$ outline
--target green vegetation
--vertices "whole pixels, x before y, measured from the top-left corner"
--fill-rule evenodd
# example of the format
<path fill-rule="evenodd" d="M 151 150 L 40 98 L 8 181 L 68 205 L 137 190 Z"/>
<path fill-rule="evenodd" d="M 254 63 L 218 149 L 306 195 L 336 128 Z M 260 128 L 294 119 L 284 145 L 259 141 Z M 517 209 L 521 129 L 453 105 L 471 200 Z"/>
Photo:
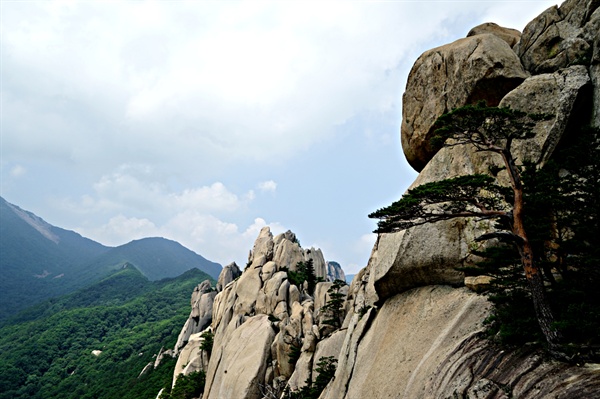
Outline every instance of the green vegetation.
<path fill-rule="evenodd" d="M 159 399 L 190 399 L 199 397 L 203 392 L 206 380 L 206 376 L 204 371 L 197 372 L 193 372 L 187 375 L 180 374 L 177 379 L 175 385 L 169 392 L 168 388 L 162 393 Z"/>
<path fill-rule="evenodd" d="M 96 285 L 68 296 L 53 300 L 26 312 L 7 322 L 0 330 L 0 399 L 51 398 L 132 398 L 154 398 L 160 389 L 171 385 L 175 360 L 167 358 L 158 368 L 139 377 L 142 370 L 163 347 L 173 347 L 179 332 L 189 313 L 189 297 L 195 286 L 209 276 L 197 269 L 191 270 L 176 278 L 150 282 L 135 268 L 128 266 Z M 101 351 L 97 356 L 91 353 L 96 350 Z"/>
<path fill-rule="evenodd" d="M 344 314 L 343 306 L 345 299 L 345 295 L 340 292 L 341 288 L 347 285 L 345 281 L 336 279 L 328 290 L 328 293 L 330 298 L 327 302 L 321 309 L 327 316 L 328 318 L 323 321 L 323 324 L 329 325 L 336 329 L 341 328 Z"/>
<path fill-rule="evenodd" d="M 81 288 L 108 275 L 109 270 L 80 270 L 79 265 L 90 261 L 110 249 L 91 240 L 84 238 L 73 232 L 57 228 L 46 224 L 34 215 L 10 204 L 0 197 L 0 269 L 2 273 L 0 280 L 0 322 L 26 308 L 49 298 L 66 294 Z M 23 219 L 36 220 L 46 228 L 48 233 L 55 241 L 50 240 Z"/>
<path fill-rule="evenodd" d="M 313 295 L 317 283 L 324 280 L 317 278 L 315 272 L 312 259 L 307 260 L 309 261 L 303 262 L 297 262 L 296 272 L 283 267 L 280 269 L 287 272 L 288 278 L 290 283 L 295 285 L 301 290 L 305 282 L 307 282 L 308 289 L 307 291 L 309 295 Z"/>
<path fill-rule="evenodd" d="M 69 294 L 102 280 L 127 264 L 134 265 L 149 279 L 153 281 L 177 276 L 192 268 L 197 268 L 206 272 L 214 278 L 218 278 L 221 268 L 218 264 L 211 262 L 177 243 L 163 238 L 148 238 L 134 241 L 115 248 L 109 248 L 73 232 L 50 225 L 35 215 L 7 202 L 0 196 L 0 268 L 2 275 L 0 282 L 0 324 L 17 313 L 48 299 Z"/>
<path fill-rule="evenodd" d="M 599 347 L 600 315 L 600 297 L 595 293 L 600 283 L 600 227 L 599 222 L 600 208 L 596 199 L 600 193 L 600 130 L 585 128 L 575 132 L 552 160 L 539 170 L 529 164 L 523 171 L 525 205 L 528 211 L 524 226 L 531 232 L 530 238 L 536 261 L 542 270 L 549 300 L 556 317 L 556 325 L 563 337 L 563 351 L 576 360 L 598 361 L 600 357 Z M 517 261 L 519 254 L 513 246 L 504 246 L 491 248 L 483 254 L 485 259 L 477 269 L 466 272 L 491 275 L 495 279 L 490 298 L 496 305 L 495 314 L 488 320 L 490 334 L 498 337 L 503 342 L 520 346 L 534 337 L 540 338 L 540 333 L 536 326 L 533 308 L 521 305 L 530 301 Z"/>
<path fill-rule="evenodd" d="M 200 349 L 206 352 L 208 356 L 209 359 L 211 355 L 214 342 L 214 334 L 210 331 L 205 331 L 205 332 L 201 334 L 201 338 L 203 338 L 202 342 L 200 346 Z"/>
<path fill-rule="evenodd" d="M 508 109 L 489 108 L 479 104 L 457 109 L 439 118 L 437 134 L 432 143 L 439 146 L 471 145 L 477 150 L 499 154 L 510 182 L 509 188 L 499 186 L 491 176 L 483 175 L 464 176 L 423 185 L 411 190 L 397 202 L 370 215 L 380 219 L 377 232 L 393 232 L 428 223 L 460 217 L 473 217 L 496 220 L 497 231 L 478 237 L 477 241 L 496 239 L 500 246 L 478 254 L 487 259 L 479 265 L 478 274 L 488 274 L 495 278 L 491 299 L 498 305 L 493 322 L 503 342 L 530 342 L 543 337 L 553 354 L 565 359 L 565 342 L 576 340 L 588 346 L 598 339 L 598 301 L 593 290 L 598 284 L 598 208 L 596 200 L 600 183 L 598 168 L 600 139 L 598 131 L 577 131 L 564 136 L 579 138 L 572 143 L 563 143 L 563 150 L 554 156 L 556 164 L 550 162 L 540 172 L 532 165 L 518 168 L 511 152 L 512 141 L 533 137 L 534 122 L 547 117 L 526 114 Z M 584 318 L 583 327 L 577 325 L 572 313 Z M 578 332 L 568 332 L 567 324 Z M 560 281 L 553 276 L 560 274 Z"/>
<path fill-rule="evenodd" d="M 301 341 L 300 343 L 297 339 L 291 343 L 290 348 L 288 363 L 291 364 L 296 364 L 301 355 Z"/>
<path fill-rule="evenodd" d="M 334 376 L 337 366 L 337 360 L 332 356 L 328 357 L 321 357 L 318 362 L 315 370 L 318 374 L 314 381 L 314 383 L 310 377 L 305 381 L 305 386 L 297 391 L 291 392 L 287 391 L 284 397 L 287 399 L 317 399 Z"/>

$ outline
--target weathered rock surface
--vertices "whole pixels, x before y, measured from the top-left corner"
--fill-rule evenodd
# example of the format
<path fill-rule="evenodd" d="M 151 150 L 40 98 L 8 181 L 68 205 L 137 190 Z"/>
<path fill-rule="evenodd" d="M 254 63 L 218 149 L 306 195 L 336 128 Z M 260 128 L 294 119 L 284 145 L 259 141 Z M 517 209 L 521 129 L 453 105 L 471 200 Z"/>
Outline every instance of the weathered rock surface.
<path fill-rule="evenodd" d="M 428 398 L 477 397 L 496 398 L 509 397 L 530 398 L 553 397 L 592 397 L 599 391 L 600 374 L 586 369 L 543 360 L 541 356 L 531 351 L 501 351 L 477 336 L 490 307 L 485 298 L 463 289 L 455 289 L 445 286 L 431 286 L 412 290 L 388 299 L 374 317 L 369 312 L 349 328 L 340 355 L 339 366 L 334 379 L 320 399 L 347 398 L 404 398 L 409 399 Z M 395 378 L 389 378 L 392 371 Z"/>
<path fill-rule="evenodd" d="M 339 263 L 331 261 L 327 261 L 329 262 L 326 262 L 327 274 L 327 281 L 332 281 L 339 280 L 346 281 L 346 276 Z"/>
<path fill-rule="evenodd" d="M 204 340 L 202 336 L 203 332 L 210 331 L 210 327 L 204 331 L 194 334 L 190 336 L 188 341 L 184 348 L 180 351 L 174 371 L 172 386 L 174 386 L 178 377 L 182 374 L 187 375 L 193 372 L 201 371 L 201 370 L 205 371 L 208 366 L 208 354 L 200 348 Z"/>
<path fill-rule="evenodd" d="M 473 28 L 468 32 L 467 37 L 484 34 L 492 34 L 498 37 L 506 42 L 511 48 L 515 46 L 519 41 L 521 36 L 521 32 L 515 29 L 508 28 L 502 27 L 492 22 L 487 22 L 479 25 Z"/>
<path fill-rule="evenodd" d="M 301 248 L 295 235 L 290 231 L 273 237 L 268 227 L 262 229 L 249 256 L 249 263 L 240 277 L 222 285 L 222 289 L 214 299 L 212 318 L 212 329 L 215 335 L 212 355 L 207 370 L 207 382 L 204 398 L 229 397 L 254 398 L 261 390 L 279 391 L 289 382 L 291 389 L 297 389 L 311 376 L 313 363 L 312 354 L 321 335 L 316 324 L 314 301 L 306 290 L 306 283 L 299 287 L 291 283 L 285 270 L 295 271 L 297 263 L 312 260 L 316 275 L 324 278 L 328 270 L 321 250 L 313 248 L 305 250 Z M 260 332 L 244 333 L 241 329 L 263 331 L 264 337 L 250 344 L 239 338 Z M 238 369 L 238 353 L 244 353 L 245 364 Z M 293 351 L 301 351 L 298 360 L 290 362 Z M 258 345 L 257 353 L 251 354 L 245 347 Z M 235 370 L 245 373 L 243 378 L 235 381 Z M 247 325 L 251 322 L 257 324 L 260 320 L 261 327 Z M 227 386 L 232 384 L 238 386 L 234 389 Z M 325 291 L 323 301 L 327 299 Z M 226 267 L 223 274 L 228 272 Z"/>
<path fill-rule="evenodd" d="M 591 103 L 591 82 L 587 70 L 584 66 L 573 66 L 553 73 L 533 76 L 527 79 L 519 86 L 504 97 L 498 106 L 519 110 L 532 114 L 548 114 L 554 116 L 550 120 L 538 122 L 533 131 L 537 134 L 533 139 L 514 143 L 513 150 L 516 159 L 520 161 L 528 160 L 535 163 L 544 164 L 551 156 L 573 119 L 580 121 L 584 116 L 580 112 L 583 108 L 580 104 Z"/>
<path fill-rule="evenodd" d="M 403 98 L 401 136 L 403 151 L 410 165 L 418 171 L 422 170 L 434 153 L 429 141 L 433 133 L 432 126 L 438 117 L 457 107 L 484 100 L 491 106 L 498 105 L 503 96 L 516 87 L 528 76 L 515 53 L 505 41 L 494 34 L 486 33 L 458 40 L 450 44 L 427 51 L 418 58 L 410 72 Z"/>
<path fill-rule="evenodd" d="M 524 66 L 533 74 L 549 73 L 574 65 L 583 65 L 587 67 L 593 84 L 593 102 L 591 122 L 596 126 L 600 126 L 600 3 L 595 0 L 567 0 L 560 7 L 552 6 L 525 27 L 520 42 L 515 48 Z"/>
<path fill-rule="evenodd" d="M 222 291 L 225 286 L 240 276 L 241 276 L 241 271 L 235 262 L 232 263 L 224 267 L 220 273 L 216 287 L 217 292 Z"/>
<path fill-rule="evenodd" d="M 266 315 L 257 315 L 247 320 L 231 333 L 226 345 L 215 346 L 207 373 L 205 390 L 203 397 L 207 399 L 234 398 L 258 399 L 262 397 L 259 386 L 264 385 L 265 373 L 270 356 L 270 346 L 275 334 L 270 321 Z"/>
<path fill-rule="evenodd" d="M 492 284 L 493 278 L 490 276 L 483 275 L 481 276 L 471 276 L 465 277 L 464 283 L 466 287 L 472 291 L 477 292 L 483 292 L 490 289 Z"/>
<path fill-rule="evenodd" d="M 525 68 L 535 74 L 553 72 L 574 64 L 589 64 L 592 57 L 594 40 L 597 40 L 600 14 L 594 12 L 600 5 L 596 0 L 567 0 L 559 7 L 555 6 L 551 7 L 527 25 L 524 30 L 519 44 L 516 49 Z"/>
<path fill-rule="evenodd" d="M 217 293 L 213 291 L 209 281 L 205 280 L 194 289 L 191 299 L 191 305 L 192 309 L 189 317 L 179 335 L 174 350 L 176 354 L 184 347 L 192 335 L 202 331 L 210 325 L 212 320 L 213 304 Z"/>
<path fill-rule="evenodd" d="M 390 234 L 384 234 L 378 237 L 369 265 L 372 283 L 380 300 L 384 300 L 398 293 L 414 287 L 435 284 L 461 285 L 465 276 L 455 268 L 472 265 L 475 260 L 471 254 L 476 237 L 490 231 L 489 223 L 465 219 L 456 219 L 413 227 L 406 231 Z M 582 66 L 574 66 L 554 73 L 532 76 L 506 95 L 499 104 L 529 113 L 552 114 L 552 119 L 538 122 L 535 128 L 536 136 L 528 140 L 514 141 L 512 149 L 518 162 L 529 160 L 543 165 L 551 156 L 570 124 L 580 117 L 581 104 L 591 101 L 591 84 L 586 68 Z M 443 149 L 436 153 L 419 175 L 411 188 L 427 183 L 467 174 L 488 173 L 491 165 L 502 166 L 501 159 L 497 154 L 477 152 L 470 146 L 457 146 Z M 497 176 L 500 183 L 508 184 L 507 172 L 502 172 Z"/>

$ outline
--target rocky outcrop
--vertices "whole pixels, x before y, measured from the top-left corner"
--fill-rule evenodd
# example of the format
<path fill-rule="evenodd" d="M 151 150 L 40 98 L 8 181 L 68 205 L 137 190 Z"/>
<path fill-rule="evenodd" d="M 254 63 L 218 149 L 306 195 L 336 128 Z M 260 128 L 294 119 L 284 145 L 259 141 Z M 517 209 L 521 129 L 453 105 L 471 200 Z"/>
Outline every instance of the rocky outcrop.
<path fill-rule="evenodd" d="M 174 386 L 178 377 L 182 374 L 187 375 L 194 372 L 203 371 L 207 370 L 208 366 L 209 356 L 202 348 L 202 344 L 205 339 L 202 335 L 206 332 L 210 332 L 210 328 L 208 328 L 204 331 L 191 335 L 187 343 L 181 350 L 177 358 L 177 362 L 174 370 L 172 386 Z"/>
<path fill-rule="evenodd" d="M 432 126 L 438 117 L 459 106 L 484 100 L 491 106 L 497 105 L 504 96 L 529 76 L 522 66 L 517 56 L 506 41 L 494 34 L 484 33 L 461 39 L 449 44 L 428 51 L 419 57 L 410 72 L 403 98 L 401 136 L 403 151 L 410 165 L 420 172 L 434 154 L 434 150 L 428 142 L 433 134 Z"/>
<path fill-rule="evenodd" d="M 234 398 L 240 398 L 257 399 L 262 398 L 261 389 L 270 356 L 270 346 L 275 334 L 271 323 L 266 315 L 257 315 L 248 319 L 236 328 L 233 326 L 239 321 L 233 321 L 226 333 L 215 338 L 215 343 L 206 378 L 206 387 L 203 397 L 207 399 Z"/>
<path fill-rule="evenodd" d="M 559 7 L 555 6 L 551 7 L 528 24 L 525 28 L 516 50 L 525 68 L 535 74 L 553 72 L 571 65 L 578 64 L 588 65 L 591 60 L 594 46 L 597 42 L 597 36 L 600 29 L 600 13 L 595 12 L 600 5 L 596 0 L 567 0 Z"/>
<path fill-rule="evenodd" d="M 600 29 L 600 3 L 595 0 L 567 0 L 559 7 L 555 6 L 551 7 L 528 24 L 523 31 L 521 41 L 516 47 L 516 51 L 525 67 L 534 74 L 551 73 L 573 65 L 582 65 L 588 68 L 593 85 L 593 94 L 592 121 L 595 126 L 600 126 L 600 39 L 598 33 Z"/>
<path fill-rule="evenodd" d="M 212 320 L 213 304 L 217 293 L 212 288 L 209 280 L 205 280 L 194 289 L 191 299 L 191 305 L 192 309 L 190 315 L 187 320 L 179 335 L 174 349 L 176 354 L 186 345 L 192 335 L 201 332 L 209 326 Z M 227 269 L 223 269 L 220 274 L 227 273 Z"/>
<path fill-rule="evenodd" d="M 479 25 L 473 28 L 468 32 L 467 37 L 469 37 L 484 34 L 492 34 L 498 37 L 506 42 L 511 48 L 515 46 L 519 41 L 521 36 L 521 32 L 515 29 L 508 28 L 502 27 L 492 22 L 488 22 Z"/>
<path fill-rule="evenodd" d="M 361 317 L 354 315 L 342 347 L 336 375 L 320 398 L 324 399 L 353 398 L 451 398 L 455 397 L 478 398 L 526 398 L 567 397 L 578 398 L 595 397 L 600 390 L 600 374 L 594 370 L 548 361 L 532 349 L 501 350 L 480 336 L 482 324 L 491 307 L 484 297 L 465 290 L 442 286 L 430 286 L 411 290 L 388 299 L 376 313 L 372 309 Z"/>
<path fill-rule="evenodd" d="M 329 260 L 326 264 L 327 272 L 327 281 L 331 281 L 332 282 L 336 280 L 339 280 L 346 281 L 346 277 L 342 268 L 340 264 L 336 262 L 330 261 Z"/>
<path fill-rule="evenodd" d="M 232 263 L 224 267 L 219 276 L 216 287 L 216 291 L 218 292 L 222 291 L 225 286 L 236 279 L 241 276 L 241 271 L 235 262 Z"/>
<path fill-rule="evenodd" d="M 213 351 L 207 366 L 203 364 L 203 358 L 182 360 L 183 350 L 178 363 L 205 370 L 207 377 L 203 398 L 235 397 L 240 398 L 258 398 L 266 392 L 280 392 L 287 385 L 293 390 L 301 387 L 312 376 L 313 358 L 317 343 L 326 336 L 316 317 L 315 300 L 318 296 L 320 308 L 327 302 L 327 286 L 333 283 L 318 283 L 316 293 L 309 292 L 307 282 L 300 284 L 291 281 L 288 272 L 297 271 L 297 263 L 312 261 L 316 277 L 326 278 L 327 274 L 327 265 L 320 249 L 302 249 L 295 235 L 289 231 L 274 237 L 267 226 L 262 229 L 249 255 L 247 266 L 239 278 L 233 278 L 236 267 L 231 265 L 224 268 L 219 279 L 219 292 L 214 298 L 211 328 L 214 333 Z M 203 354 L 198 349 L 198 343 L 191 338 L 184 350 L 188 353 Z M 186 370 L 181 368 L 177 370 L 185 374 Z"/>
<path fill-rule="evenodd" d="M 466 219 L 454 220 L 413 227 L 403 232 L 379 235 L 367 267 L 356 275 L 349 289 L 346 304 L 347 315 L 343 327 L 346 331 L 336 375 L 320 398 L 390 397 L 409 398 L 456 397 L 479 398 L 595 397 L 600 391 L 600 375 L 594 367 L 583 368 L 546 360 L 540 353 L 528 348 L 513 351 L 498 348 L 480 335 L 482 323 L 492 306 L 482 296 L 463 288 L 451 288 L 465 284 L 473 291 L 484 291 L 490 286 L 489 278 L 471 278 L 466 281 L 456 267 L 472 264 L 476 259 L 470 255 L 476 237 L 491 230 L 486 222 Z M 577 44 L 581 38 L 593 48 L 600 35 L 597 28 L 589 41 L 590 24 L 595 24 L 598 1 L 568 1 L 559 8 L 550 9 L 527 28 L 516 49 L 527 68 L 522 68 L 519 61 L 509 56 L 521 71 L 522 80 L 487 105 L 505 106 L 531 113 L 551 114 L 552 118 L 536 123 L 536 138 L 514 142 L 511 149 L 520 163 L 527 160 L 542 164 L 547 161 L 572 127 L 594 120 L 598 112 L 595 61 L 585 65 L 573 65 L 573 56 L 566 50 L 560 68 L 531 54 L 548 54 L 549 47 L 523 49 L 533 35 L 559 28 L 565 46 L 572 44 L 571 53 L 586 46 Z M 404 96 L 403 147 L 409 161 L 423 170 L 411 187 L 465 174 L 488 173 L 491 165 L 500 166 L 500 160 L 464 146 L 444 148 L 435 154 L 431 153 L 427 143 L 433 121 L 444 112 L 472 102 L 467 93 L 474 84 L 459 81 L 456 76 L 469 75 L 464 47 L 469 48 L 469 42 L 462 39 L 450 45 L 428 51 L 421 56 L 411 71 Z M 494 34 L 495 25 L 485 24 L 470 31 L 473 38 Z M 502 171 L 496 176 L 500 183 L 507 183 L 507 175 Z M 548 15 L 555 15 L 560 10 L 560 18 L 549 22 Z M 489 90 L 490 99 L 504 88 Z M 506 36 L 504 51 L 512 40 Z M 395 378 L 389 379 L 390 369 Z"/>
<path fill-rule="evenodd" d="M 470 219 L 455 219 L 412 227 L 399 233 L 379 234 L 367 266 L 356 274 L 350 286 L 344 287 L 343 322 L 337 329 L 325 323 L 332 280 L 344 278 L 334 262 L 326 263 L 320 249 L 303 249 L 291 231 L 273 237 L 268 227 L 261 230 L 241 277 L 236 265 L 224 269 L 212 307 L 213 352 L 207 365 L 198 332 L 182 335 L 188 342 L 181 351 L 179 369 L 185 373 L 185 367 L 206 370 L 207 380 L 203 398 L 280 398 L 284 387 L 295 391 L 316 378 L 318 360 L 331 355 L 339 361 L 335 375 L 319 398 L 493 398 L 598 397 L 600 393 L 600 373 L 596 365 L 577 367 L 548 359 L 531 347 L 512 349 L 497 347 L 483 336 L 483 323 L 493 307 L 481 293 L 489 288 L 490 278 L 485 276 L 466 278 L 456 266 L 469 266 L 478 260 L 472 255 L 475 238 L 491 230 L 490 222 Z M 520 162 L 527 160 L 543 165 L 568 137 L 571 127 L 594 121 L 600 125 L 600 36 L 598 27 L 600 2 L 596 0 L 569 0 L 560 7 L 551 7 L 526 27 L 523 33 L 488 23 L 473 28 L 465 39 L 423 53 L 411 70 L 403 100 L 402 145 L 409 162 L 421 172 L 412 186 L 468 174 L 490 173 L 490 166 L 501 166 L 500 159 L 464 146 L 446 147 L 434 154 L 428 143 L 434 121 L 446 111 L 484 99 L 491 105 L 507 106 L 530 113 L 552 114 L 551 118 L 537 122 L 534 139 L 515 141 L 511 150 Z M 299 262 L 312 261 L 316 275 L 325 279 L 310 293 L 307 284 L 292 281 Z M 508 183 L 505 170 L 494 174 L 500 184 Z M 193 304 L 210 292 L 199 289 Z M 198 319 L 204 312 L 192 313 Z"/>
<path fill-rule="evenodd" d="M 498 106 L 508 107 L 532 114 L 545 114 L 552 115 L 551 119 L 537 123 L 534 130 L 536 134 L 533 139 L 515 143 L 513 147 L 513 152 L 518 160 L 528 160 L 537 164 L 545 164 L 553 153 L 568 127 L 573 122 L 580 123 L 586 115 L 584 104 L 591 104 L 591 83 L 587 69 L 583 66 L 572 66 L 553 73 L 533 76 L 527 79 L 519 86 L 504 97 Z M 543 102 L 538 100 L 544 98 Z M 587 117 L 589 120 L 589 109 Z"/>
<path fill-rule="evenodd" d="M 484 222 L 457 219 L 428 225 L 418 226 L 402 232 L 378 236 L 373 255 L 369 261 L 371 279 L 380 301 L 413 287 L 434 284 L 462 285 L 464 277 L 455 268 L 472 265 L 477 259 L 470 255 L 476 237 L 489 231 L 490 225 Z M 496 104 L 525 112 L 552 115 L 551 119 L 539 121 L 534 130 L 536 134 L 534 139 L 515 141 L 511 149 L 518 162 L 530 161 L 542 165 L 550 158 L 569 127 L 590 120 L 592 99 L 595 89 L 586 66 L 576 65 L 555 72 L 528 77 L 514 89 L 506 93 Z M 467 174 L 488 173 L 491 166 L 502 166 L 501 158 L 495 154 L 476 152 L 471 146 L 458 146 L 442 149 L 430 158 L 411 188 L 427 183 Z M 457 80 L 454 69 L 448 67 L 457 64 L 445 62 L 443 69 L 426 60 L 440 52 L 439 48 L 427 52 L 417 60 L 409 78 L 403 104 L 410 109 L 416 104 L 415 97 L 426 98 L 414 94 L 415 87 L 426 86 L 423 81 L 444 82 L 444 93 L 438 93 L 438 97 L 427 101 L 437 104 L 440 113 L 448 110 L 446 92 L 462 92 L 462 83 Z M 447 46 L 442 46 L 445 56 L 439 60 L 464 59 L 464 44 L 460 40 Z M 405 117 L 403 121 L 403 133 L 411 131 L 424 131 L 422 121 Z M 423 141 L 412 140 L 414 151 L 428 152 L 428 135 L 424 134 Z M 452 108 L 468 104 L 469 100 L 463 94 L 461 98 L 454 96 Z M 505 171 L 497 176 L 499 183 L 508 184 L 508 177 Z M 431 123 L 441 114 L 432 111 L 427 113 Z M 491 25 L 474 28 L 474 32 L 485 32 Z M 565 20 L 582 20 L 582 16 Z"/>

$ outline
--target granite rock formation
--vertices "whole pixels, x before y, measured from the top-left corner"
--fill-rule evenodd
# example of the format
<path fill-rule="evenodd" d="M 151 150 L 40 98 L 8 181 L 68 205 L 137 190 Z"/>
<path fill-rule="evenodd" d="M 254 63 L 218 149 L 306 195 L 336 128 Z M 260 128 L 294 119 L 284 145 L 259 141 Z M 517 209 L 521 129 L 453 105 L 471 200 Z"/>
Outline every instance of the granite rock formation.
<path fill-rule="evenodd" d="M 379 235 L 367 266 L 356 274 L 351 284 L 344 288 L 343 321 L 341 328 L 330 328 L 323 317 L 324 305 L 329 301 L 332 276 L 340 276 L 326 263 L 320 250 L 302 249 L 291 231 L 274 237 L 267 227 L 260 232 L 240 277 L 224 276 L 214 300 L 210 328 L 214 333 L 214 347 L 207 365 L 200 357 L 193 363 L 207 372 L 207 380 L 203 398 L 241 398 L 256 399 L 280 397 L 285 387 L 294 391 L 315 380 L 317 360 L 331 355 L 339 361 L 335 375 L 319 399 L 388 398 L 585 398 L 600 397 L 600 366 L 591 364 L 577 366 L 550 360 L 533 347 L 510 349 L 498 347 L 483 336 L 483 322 L 494 306 L 479 292 L 486 290 L 490 280 L 479 278 L 466 279 L 456 267 L 474 263 L 471 253 L 474 238 L 491 230 L 488 222 L 466 219 L 456 219 Z M 446 147 L 435 153 L 428 144 L 433 123 L 443 113 L 478 100 L 523 111 L 552 114 L 553 118 L 537 122 L 534 139 L 515 141 L 511 149 L 521 163 L 527 159 L 542 166 L 560 146 L 571 126 L 591 123 L 600 126 L 600 0 L 568 0 L 559 7 L 551 7 L 527 25 L 522 33 L 487 22 L 472 29 L 468 37 L 425 52 L 411 69 L 403 99 L 402 146 L 407 159 L 420 173 L 411 187 L 456 176 L 488 172 L 491 165 L 500 165 L 500 160 L 464 146 Z M 311 293 L 305 284 L 294 285 L 289 277 L 299 262 L 313 261 L 316 274 L 323 279 Z M 496 176 L 500 184 L 506 183 L 506 172 L 500 171 Z M 197 341 L 193 333 L 187 337 L 188 345 Z"/>

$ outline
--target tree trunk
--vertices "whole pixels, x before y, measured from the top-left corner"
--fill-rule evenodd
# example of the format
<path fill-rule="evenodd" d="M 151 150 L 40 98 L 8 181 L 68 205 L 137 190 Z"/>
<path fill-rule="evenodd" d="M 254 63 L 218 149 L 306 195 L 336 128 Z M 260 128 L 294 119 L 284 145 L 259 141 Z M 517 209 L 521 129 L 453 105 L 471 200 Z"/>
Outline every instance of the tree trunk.
<path fill-rule="evenodd" d="M 540 269 L 534 264 L 533 251 L 527 236 L 524 224 L 524 208 L 523 189 L 522 184 L 518 170 L 515 165 L 510 151 L 506 150 L 502 154 L 506 166 L 510 176 L 512 188 L 514 193 L 513 216 L 513 233 L 522 239 L 520 251 L 521 258 L 525 273 L 532 297 L 537 320 L 551 351 L 557 348 L 561 339 L 560 333 L 553 325 L 555 321 L 546 297 L 541 273 Z"/>
<path fill-rule="evenodd" d="M 558 348 L 561 340 L 561 336 L 559 332 L 553 325 L 555 320 L 550 308 L 545 297 L 543 282 L 539 270 L 528 281 L 534 305 L 537 320 L 542 331 L 551 350 Z"/>

